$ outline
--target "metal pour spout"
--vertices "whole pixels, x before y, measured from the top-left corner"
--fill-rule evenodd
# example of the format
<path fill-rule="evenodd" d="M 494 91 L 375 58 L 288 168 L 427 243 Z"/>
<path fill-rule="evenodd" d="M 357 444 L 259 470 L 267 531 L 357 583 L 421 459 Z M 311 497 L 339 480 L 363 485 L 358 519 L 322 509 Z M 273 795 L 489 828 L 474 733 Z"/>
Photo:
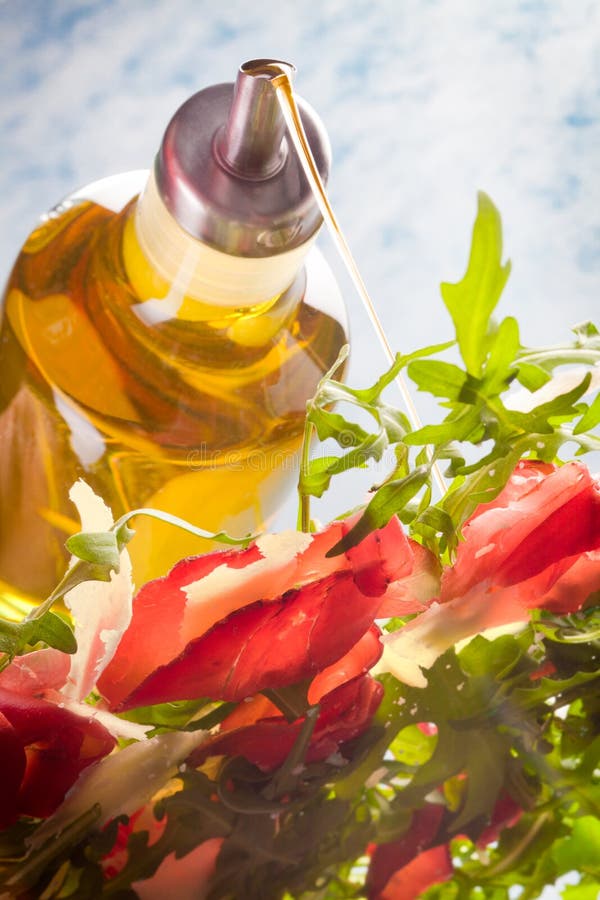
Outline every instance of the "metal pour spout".
<path fill-rule="evenodd" d="M 283 167 L 287 155 L 286 125 L 272 81 L 284 72 L 290 77 L 295 71 L 295 67 L 287 62 L 261 59 L 247 62 L 240 67 L 234 89 L 233 98 L 227 122 L 217 137 L 216 148 L 219 159 L 231 173 L 252 180 L 259 180 L 270 178 Z"/>
<path fill-rule="evenodd" d="M 159 197 L 171 216 L 190 236 L 228 254 L 249 257 L 270 257 L 301 246 L 314 236 L 323 220 L 298 156 L 288 136 L 275 85 L 278 78 L 291 75 L 295 70 L 291 64 L 275 60 L 261 59 L 248 61 L 240 67 L 235 84 L 216 84 L 195 94 L 178 109 L 167 128 L 155 163 L 154 178 Z M 320 119 L 308 104 L 297 98 L 303 125 L 322 180 L 327 181 L 330 161 L 329 141 Z"/>

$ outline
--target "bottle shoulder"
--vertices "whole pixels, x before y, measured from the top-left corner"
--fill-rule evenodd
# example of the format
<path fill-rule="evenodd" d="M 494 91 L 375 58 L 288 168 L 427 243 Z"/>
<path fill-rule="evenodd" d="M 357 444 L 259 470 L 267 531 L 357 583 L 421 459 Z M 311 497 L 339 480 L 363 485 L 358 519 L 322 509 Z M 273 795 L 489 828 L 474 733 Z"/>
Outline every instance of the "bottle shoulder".
<path fill-rule="evenodd" d="M 137 170 L 104 178 L 89 184 L 69 194 L 41 216 L 24 243 L 16 259 L 8 280 L 8 290 L 18 277 L 25 278 L 30 289 L 39 283 L 41 291 L 48 291 L 55 287 L 59 289 L 82 251 L 88 247 L 92 236 L 111 218 L 122 211 L 140 193 L 148 174 L 146 170 Z"/>
<path fill-rule="evenodd" d="M 52 327 L 59 311 L 62 319 L 72 308 L 75 330 L 82 315 L 88 317 L 90 327 L 98 332 L 99 340 L 108 339 L 111 328 L 119 340 L 128 336 L 132 343 L 143 342 L 148 352 L 155 342 L 159 351 L 178 355 L 182 362 L 189 357 L 190 364 L 219 368 L 221 361 L 227 369 L 251 364 L 288 330 L 294 331 L 293 320 L 302 318 L 306 307 L 321 316 L 333 318 L 345 333 L 348 328 L 345 306 L 338 285 L 324 257 L 316 247 L 312 247 L 292 283 L 280 293 L 248 306 L 244 281 L 238 303 L 222 307 L 197 300 L 186 294 L 185 273 L 178 282 L 166 282 L 146 261 L 135 240 L 134 222 L 137 210 L 137 196 L 131 192 L 140 186 L 142 171 L 99 181 L 73 194 L 48 213 L 26 241 L 15 264 L 4 296 L 8 316 L 18 294 L 21 319 L 35 318 L 39 327 L 45 320 L 50 343 L 56 340 L 57 327 Z M 38 327 L 35 340 L 43 342 L 43 334 Z M 239 358 L 236 366 L 231 354 Z"/>
<path fill-rule="evenodd" d="M 76 190 L 68 195 L 62 203 L 91 202 L 115 213 L 119 213 L 134 199 L 142 192 L 148 179 L 149 171 L 145 169 L 132 170 L 103 178 L 90 183 Z"/>
<path fill-rule="evenodd" d="M 37 380 L 39 392 L 61 397 L 106 431 L 123 428 L 167 446 L 189 446 L 200 432 L 213 441 L 233 444 L 246 443 L 250 433 L 255 441 L 294 419 L 296 429 L 302 422 L 306 401 L 345 343 L 347 326 L 343 301 L 332 273 L 319 251 L 313 248 L 292 286 L 278 298 L 270 298 L 260 307 L 221 310 L 219 318 L 187 320 L 183 314 L 148 322 L 139 312 L 150 299 L 135 290 L 123 259 L 123 236 L 134 211 L 133 199 L 117 211 L 85 197 L 85 188 L 53 211 L 27 241 L 17 262 L 7 290 L 3 341 L 12 347 L 11 366 L 20 354 L 29 378 Z M 112 205 L 120 205 L 113 190 Z M 103 191 L 90 192 L 99 200 Z"/>

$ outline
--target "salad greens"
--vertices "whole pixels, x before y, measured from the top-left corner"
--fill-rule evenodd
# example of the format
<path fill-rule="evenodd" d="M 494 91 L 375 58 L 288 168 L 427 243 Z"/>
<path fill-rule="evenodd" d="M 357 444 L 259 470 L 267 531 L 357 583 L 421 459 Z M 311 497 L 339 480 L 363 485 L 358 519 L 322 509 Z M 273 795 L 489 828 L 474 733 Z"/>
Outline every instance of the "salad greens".
<path fill-rule="evenodd" d="M 565 874 L 571 883 L 560 888 L 564 900 L 592 900 L 600 893 L 600 615 L 595 596 L 582 608 L 564 615 L 538 608 L 512 634 L 482 634 L 441 654 L 428 671 L 426 686 L 410 686 L 388 673 L 377 676 L 384 689 L 383 700 L 368 727 L 325 760 L 306 762 L 318 706 L 307 707 L 306 684 L 295 686 L 294 702 L 304 703 L 305 722 L 285 763 L 266 772 L 239 756 L 224 758 L 218 766 L 180 767 L 176 787 L 157 798 L 153 813 L 162 827 L 157 839 L 145 828 L 129 830 L 128 816 L 117 816 L 103 829 L 95 807 L 28 857 L 28 843 L 38 824 L 28 817 L 0 832 L 0 897 L 137 898 L 134 882 L 152 876 L 170 853 L 180 858 L 211 838 L 226 838 L 206 898 L 226 898 L 407 898 L 417 894 L 385 893 L 367 870 L 374 846 L 394 845 L 399 859 L 417 830 L 423 828 L 425 850 L 445 848 L 452 874 L 420 895 L 431 900 L 531 900 Z M 476 509 L 499 496 L 520 459 L 555 463 L 599 449 L 600 398 L 597 394 L 600 334 L 590 322 L 575 327 L 573 340 L 557 347 L 522 347 L 515 318 L 493 318 L 511 266 L 502 259 L 501 219 L 491 200 L 481 193 L 467 270 L 459 283 L 442 285 L 442 298 L 454 326 L 454 340 L 396 357 L 394 365 L 369 388 L 356 389 L 335 379 L 345 350 L 308 405 L 299 481 L 300 529 L 311 531 L 310 498 L 320 498 L 340 473 L 391 457 L 394 463 L 353 526 L 326 555 L 331 560 L 398 515 L 412 539 L 428 549 L 443 567 L 453 564 L 466 522 Z M 67 546 L 78 560 L 50 599 L 20 623 L 0 619 L 0 670 L 17 655 L 41 644 L 72 654 L 77 646 L 67 618 L 49 610 L 78 581 L 109 578 L 132 532 L 122 520 L 108 533 L 73 536 Z M 156 735 L 216 726 L 236 705 L 201 698 L 134 709 L 121 715 L 126 721 L 148 723 Z M 417 429 L 383 395 L 401 370 L 418 389 L 437 398 L 442 419 Z M 119 871 L 107 880 L 106 861 L 124 839 L 128 856 Z M 445 496 L 434 496 L 432 466 L 442 465 L 448 486 Z M 384 626 L 390 634 L 414 619 L 413 613 Z M 338 449 L 315 455 L 313 437 Z"/>

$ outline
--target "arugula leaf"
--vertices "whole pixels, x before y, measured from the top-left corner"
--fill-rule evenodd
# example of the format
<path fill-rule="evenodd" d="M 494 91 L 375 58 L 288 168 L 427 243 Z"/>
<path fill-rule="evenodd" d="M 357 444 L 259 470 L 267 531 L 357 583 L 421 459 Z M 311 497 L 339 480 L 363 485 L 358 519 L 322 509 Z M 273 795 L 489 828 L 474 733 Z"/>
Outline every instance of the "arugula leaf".
<path fill-rule="evenodd" d="M 512 317 L 507 317 L 500 324 L 498 328 L 494 331 L 492 322 L 490 329 L 490 347 L 489 356 L 485 366 L 485 380 L 487 393 L 492 396 L 504 392 L 516 376 L 514 361 L 520 349 L 518 322 Z"/>
<path fill-rule="evenodd" d="M 468 373 L 477 377 L 481 374 L 485 358 L 489 348 L 488 331 L 489 319 L 499 299 L 510 272 L 510 263 L 502 264 L 502 231 L 499 213 L 488 196 L 481 191 L 478 196 L 478 212 L 473 231 L 470 256 L 466 273 L 462 280 L 456 284 L 444 283 L 441 287 L 442 297 L 454 323 L 458 345 Z"/>
<path fill-rule="evenodd" d="M 369 388 L 360 390 L 348 388 L 349 393 L 355 397 L 359 404 L 367 407 L 374 404 L 379 400 L 384 389 L 391 384 L 399 372 L 413 361 L 421 358 L 438 354 L 454 346 L 456 341 L 452 340 L 423 348 L 408 354 L 397 353 L 394 364 Z"/>
<path fill-rule="evenodd" d="M 573 430 L 573 434 L 576 435 L 590 431 L 600 424 L 600 394 L 598 394 L 587 408 L 584 414 L 576 424 Z"/>
<path fill-rule="evenodd" d="M 355 423 L 350 422 L 342 416 L 317 406 L 312 413 L 312 421 L 315 427 L 319 440 L 323 441 L 331 437 L 344 447 L 354 447 L 358 446 L 367 439 L 368 435 L 362 427 Z"/>
<path fill-rule="evenodd" d="M 425 360 L 416 361 L 410 364 L 407 371 L 410 378 L 417 386 L 419 390 L 426 391 L 437 397 L 453 400 L 459 400 L 469 378 L 468 374 L 455 365 L 441 361 Z"/>
<path fill-rule="evenodd" d="M 14 657 L 22 654 L 42 641 L 48 646 L 69 654 L 75 653 L 77 645 L 73 632 L 65 620 L 51 611 L 47 611 L 41 617 L 34 619 L 25 619 L 21 622 L 16 623 L 0 619 L 0 653 L 7 654 L 0 664 L 0 669 L 5 668 Z"/>
<path fill-rule="evenodd" d="M 118 715 L 125 720 L 155 726 L 148 736 L 174 730 L 181 731 L 194 731 L 210 729 L 221 722 L 236 706 L 232 703 L 213 704 L 208 698 L 199 698 L 194 700 L 189 700 L 158 704 L 146 707 L 136 707 Z"/>
<path fill-rule="evenodd" d="M 539 366 L 532 364 L 519 361 L 517 375 L 518 381 L 531 392 L 535 392 L 545 385 L 551 379 L 551 375 L 545 370 Z"/>
<path fill-rule="evenodd" d="M 334 545 L 326 554 L 327 557 L 336 556 L 356 545 L 371 531 L 384 527 L 398 510 L 404 508 L 408 502 L 427 482 L 429 472 L 427 467 L 421 466 L 402 479 L 388 482 L 379 488 L 365 509 L 362 516 L 341 540 Z"/>
<path fill-rule="evenodd" d="M 99 566 L 104 566 L 118 573 L 119 569 L 119 549 L 116 534 L 111 531 L 108 532 L 82 532 L 71 536 L 64 544 L 72 555 L 84 561 L 94 563 Z"/>
<path fill-rule="evenodd" d="M 552 849 L 553 858 L 561 872 L 573 871 L 595 875 L 600 875 L 600 821 L 595 816 L 583 816 L 575 820 L 571 833 L 555 843 Z"/>

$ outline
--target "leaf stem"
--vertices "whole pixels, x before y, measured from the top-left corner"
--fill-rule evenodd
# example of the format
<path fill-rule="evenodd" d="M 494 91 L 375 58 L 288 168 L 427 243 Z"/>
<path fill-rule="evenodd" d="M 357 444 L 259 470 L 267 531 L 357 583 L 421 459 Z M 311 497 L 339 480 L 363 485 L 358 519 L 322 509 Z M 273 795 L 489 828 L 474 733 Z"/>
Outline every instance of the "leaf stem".
<path fill-rule="evenodd" d="M 553 816 L 547 810 L 537 817 L 529 830 L 523 837 L 519 843 L 500 861 L 486 873 L 486 880 L 491 879 L 511 869 L 513 865 L 530 845 L 539 833 L 546 823 L 550 821 Z"/>
<path fill-rule="evenodd" d="M 344 344 L 341 348 L 335 361 L 319 382 L 314 396 L 306 403 L 306 414 L 302 441 L 300 467 L 298 486 L 299 501 L 298 520 L 298 530 L 305 532 L 310 532 L 310 495 L 304 488 L 305 481 L 308 476 L 310 461 L 310 446 L 313 434 L 314 425 L 310 421 L 310 412 L 318 406 L 319 398 L 327 384 L 346 360 L 349 354 L 349 344 Z"/>
<path fill-rule="evenodd" d="M 290 723 L 306 715 L 309 705 L 307 697 L 308 688 L 310 681 L 306 681 L 297 684 L 282 688 L 264 689 L 262 692 L 269 700 L 277 706 Z"/>
<path fill-rule="evenodd" d="M 195 526 L 179 517 L 163 511 L 149 508 L 139 508 L 127 512 L 115 522 L 110 531 L 117 532 L 135 516 L 143 515 L 154 518 L 180 528 L 198 537 L 232 545 L 246 545 L 259 536 L 250 534 L 240 538 L 233 537 L 224 531 L 215 533 Z"/>
<path fill-rule="evenodd" d="M 13 888 L 20 892 L 34 886 L 38 878 L 43 872 L 48 863 L 58 856 L 66 849 L 75 845 L 85 837 L 93 827 L 98 825 L 101 813 L 101 804 L 97 803 L 68 825 L 58 834 L 53 836 L 39 849 L 29 855 L 16 867 L 16 871 L 5 883 L 9 890 Z"/>
<path fill-rule="evenodd" d="M 314 427 L 307 417 L 305 421 L 302 443 L 298 487 L 299 502 L 297 527 L 301 532 L 310 532 L 310 494 L 304 490 L 304 482 L 308 474 L 310 461 L 310 448 Z"/>
<path fill-rule="evenodd" d="M 587 347 L 577 348 L 570 344 L 559 344 L 552 346 L 536 349 L 517 355 L 516 363 L 539 365 L 543 366 L 544 362 L 551 362 L 552 366 L 576 363 L 594 365 L 600 362 L 600 351 Z"/>
<path fill-rule="evenodd" d="M 76 575 L 79 570 L 85 567 L 85 563 L 81 560 L 77 560 L 67 571 L 59 583 L 48 597 L 39 606 L 35 607 L 29 612 L 24 621 L 33 621 L 40 618 L 51 609 L 54 603 L 61 599 L 68 591 L 78 583 Z"/>
<path fill-rule="evenodd" d="M 297 738 L 283 765 L 275 774 L 270 784 L 263 794 L 270 799 L 283 796 L 294 788 L 297 780 L 297 767 L 303 764 L 318 717 L 320 709 L 318 704 L 309 708 L 306 712 L 305 720 Z"/>

